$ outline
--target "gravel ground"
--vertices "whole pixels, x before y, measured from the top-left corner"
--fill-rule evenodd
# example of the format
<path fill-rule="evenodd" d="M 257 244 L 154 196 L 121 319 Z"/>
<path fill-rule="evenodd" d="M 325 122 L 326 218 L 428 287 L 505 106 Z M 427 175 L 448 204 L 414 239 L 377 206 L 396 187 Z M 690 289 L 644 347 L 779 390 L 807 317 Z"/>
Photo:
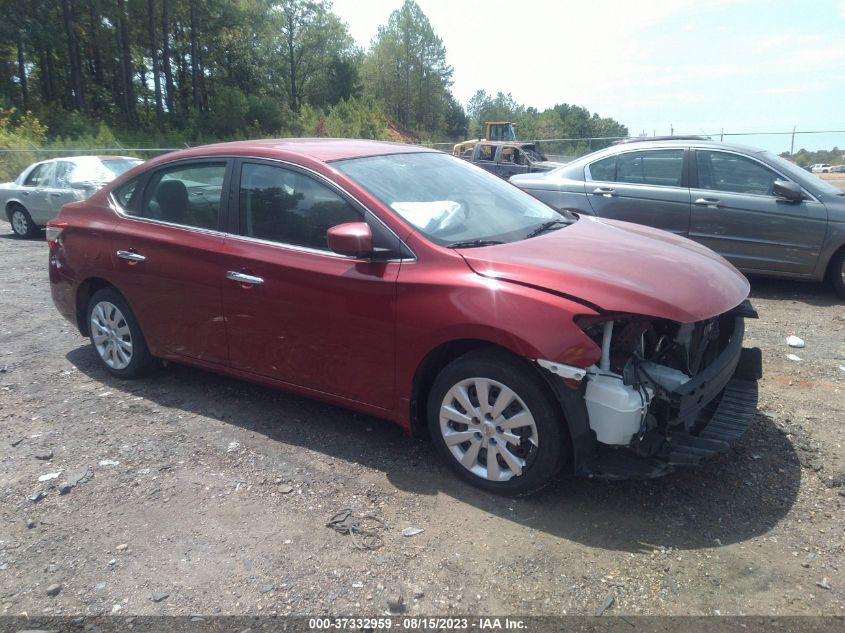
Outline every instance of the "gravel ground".
<path fill-rule="evenodd" d="M 606 483 L 565 477 L 533 499 L 506 500 L 472 489 L 450 474 L 427 443 L 410 439 L 386 422 L 187 367 L 170 366 L 139 382 L 119 382 L 100 369 L 88 344 L 53 309 L 46 281 L 46 243 L 1 235 L 0 254 L 0 613 L 11 615 L 102 614 L 383 614 L 401 598 L 407 614 L 594 614 L 613 598 L 607 614 L 845 614 L 843 551 L 845 460 L 840 427 L 845 415 L 845 311 L 830 291 L 818 285 L 754 280 L 753 299 L 761 318 L 748 324 L 748 342 L 764 349 L 765 376 L 761 384 L 760 412 L 752 428 L 736 449 L 696 470 L 682 471 L 655 481 Z M 372 552 L 353 549 L 350 538 L 325 527 L 328 518 L 345 507 L 383 521 L 383 547 Z M 790 333 L 803 337 L 807 347 L 794 351 L 784 343 Z M 425 530 L 409 538 L 401 534 L 408 526 Z M 61 473 L 41 483 L 38 477 Z"/>

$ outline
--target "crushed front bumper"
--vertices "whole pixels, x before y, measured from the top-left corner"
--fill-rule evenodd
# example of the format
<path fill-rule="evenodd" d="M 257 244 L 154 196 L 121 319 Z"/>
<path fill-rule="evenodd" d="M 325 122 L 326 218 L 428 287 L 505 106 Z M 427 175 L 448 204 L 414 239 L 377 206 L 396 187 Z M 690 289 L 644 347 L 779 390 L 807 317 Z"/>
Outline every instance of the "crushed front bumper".
<path fill-rule="evenodd" d="M 555 389 L 566 416 L 573 447 L 574 473 L 578 475 L 604 479 L 640 479 L 658 477 L 680 467 L 695 466 L 710 457 L 727 450 L 748 430 L 757 412 L 758 382 L 762 375 L 761 351 L 757 348 L 743 348 L 744 318 L 757 316 L 747 301 L 732 312 L 734 328 L 728 343 L 716 359 L 700 373 L 672 393 L 670 413 L 663 424 L 640 435 L 629 447 L 609 446 L 598 442 L 590 428 L 587 413 L 580 394 L 564 387 Z"/>

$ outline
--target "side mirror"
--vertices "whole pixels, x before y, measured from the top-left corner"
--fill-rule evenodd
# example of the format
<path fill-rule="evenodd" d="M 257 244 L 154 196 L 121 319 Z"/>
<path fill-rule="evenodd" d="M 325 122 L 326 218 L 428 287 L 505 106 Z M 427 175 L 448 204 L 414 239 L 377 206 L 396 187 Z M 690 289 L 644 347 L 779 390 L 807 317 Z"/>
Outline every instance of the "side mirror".
<path fill-rule="evenodd" d="M 337 225 L 328 229 L 327 236 L 328 247 L 332 251 L 339 254 L 361 258 L 367 258 L 372 256 L 374 251 L 372 233 L 366 222 L 355 222 Z"/>
<path fill-rule="evenodd" d="M 801 187 L 794 182 L 782 180 L 775 180 L 773 184 L 773 192 L 775 196 L 794 202 L 799 201 L 803 199 L 803 193 Z"/>

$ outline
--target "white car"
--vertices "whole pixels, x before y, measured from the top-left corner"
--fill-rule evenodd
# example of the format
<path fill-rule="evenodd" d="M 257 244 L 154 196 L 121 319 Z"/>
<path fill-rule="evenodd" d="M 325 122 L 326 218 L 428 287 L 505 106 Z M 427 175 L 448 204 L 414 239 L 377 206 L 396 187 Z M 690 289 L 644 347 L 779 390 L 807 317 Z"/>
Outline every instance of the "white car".
<path fill-rule="evenodd" d="M 814 164 L 811 168 L 811 173 L 831 173 L 831 165 L 827 164 Z"/>
<path fill-rule="evenodd" d="M 103 186 L 118 176 L 143 162 L 138 158 L 115 156 L 79 156 L 52 159 L 36 163 L 26 168 L 15 181 L 0 184 L 0 202 L 15 234 L 25 238 L 35 237 L 49 220 L 57 216 L 63 205 L 86 199 Z"/>

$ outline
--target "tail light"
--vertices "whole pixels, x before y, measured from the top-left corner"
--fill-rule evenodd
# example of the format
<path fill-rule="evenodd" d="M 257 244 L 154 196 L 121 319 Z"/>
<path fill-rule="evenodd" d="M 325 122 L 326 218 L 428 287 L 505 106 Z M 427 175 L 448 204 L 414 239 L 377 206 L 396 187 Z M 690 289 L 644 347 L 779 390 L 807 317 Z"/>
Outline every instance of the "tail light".
<path fill-rule="evenodd" d="M 56 249 L 60 244 L 60 236 L 67 224 L 66 222 L 58 222 L 52 221 L 47 224 L 46 231 L 46 239 L 50 249 Z"/>

